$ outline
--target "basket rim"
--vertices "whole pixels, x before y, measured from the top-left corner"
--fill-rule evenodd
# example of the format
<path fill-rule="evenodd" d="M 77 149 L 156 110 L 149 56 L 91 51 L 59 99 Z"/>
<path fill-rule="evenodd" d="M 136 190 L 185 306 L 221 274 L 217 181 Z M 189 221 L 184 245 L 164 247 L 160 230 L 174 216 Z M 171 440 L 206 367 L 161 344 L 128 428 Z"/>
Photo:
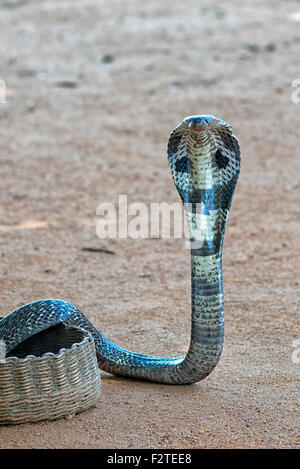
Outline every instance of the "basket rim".
<path fill-rule="evenodd" d="M 5 357 L 4 359 L 0 359 L 0 367 L 4 365 L 8 365 L 10 364 L 15 365 L 18 363 L 24 363 L 30 361 L 36 362 L 44 360 L 48 358 L 59 358 L 66 353 L 71 354 L 80 346 L 88 342 L 94 342 L 92 337 L 90 333 L 84 329 L 80 327 L 72 325 L 66 324 L 63 320 L 60 324 L 62 324 L 66 328 L 74 329 L 82 333 L 82 337 L 78 342 L 74 342 L 70 347 L 63 347 L 59 349 L 57 353 L 49 352 L 44 353 L 40 356 L 36 356 L 32 354 L 28 354 L 25 358 L 14 357 L 16 356 Z M 0 319 L 2 319 L 1 315 Z"/>

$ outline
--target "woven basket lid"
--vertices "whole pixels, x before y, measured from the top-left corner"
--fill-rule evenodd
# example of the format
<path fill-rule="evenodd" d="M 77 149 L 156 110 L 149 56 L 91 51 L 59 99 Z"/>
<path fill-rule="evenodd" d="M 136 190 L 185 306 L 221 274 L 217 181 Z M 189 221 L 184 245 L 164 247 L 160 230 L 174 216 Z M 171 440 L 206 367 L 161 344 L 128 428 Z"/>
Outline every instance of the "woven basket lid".
<path fill-rule="evenodd" d="M 44 420 L 51 420 L 71 415 L 87 409 L 96 403 L 101 393 L 101 384 L 100 373 L 97 363 L 94 341 L 89 333 L 80 328 L 61 323 L 41 332 L 24 341 L 12 350 L 4 357 L 4 345 L 0 343 L 0 424 L 16 424 Z"/>

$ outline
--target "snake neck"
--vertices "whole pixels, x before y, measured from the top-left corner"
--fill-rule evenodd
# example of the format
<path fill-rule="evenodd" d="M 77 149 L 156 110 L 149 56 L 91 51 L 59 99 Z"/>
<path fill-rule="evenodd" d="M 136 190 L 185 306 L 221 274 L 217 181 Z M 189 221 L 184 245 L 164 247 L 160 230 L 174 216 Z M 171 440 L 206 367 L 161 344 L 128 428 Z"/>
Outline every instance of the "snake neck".
<path fill-rule="evenodd" d="M 218 363 L 222 350 L 224 334 L 224 305 L 222 271 L 222 247 L 228 211 L 221 209 L 218 205 L 218 193 L 217 186 L 209 184 L 207 188 L 202 187 L 190 192 L 185 204 L 186 213 L 190 235 L 191 269 L 191 332 L 189 349 L 183 361 L 179 366 L 181 373 L 186 381 L 195 382 L 208 376 Z"/>
<path fill-rule="evenodd" d="M 222 261 L 220 253 L 208 255 L 209 256 L 191 255 L 191 333 L 190 346 L 184 362 L 188 369 L 192 367 L 193 371 L 193 379 L 197 381 L 206 377 L 215 367 L 219 360 L 222 350 L 224 331 L 224 304 L 222 274 Z"/>

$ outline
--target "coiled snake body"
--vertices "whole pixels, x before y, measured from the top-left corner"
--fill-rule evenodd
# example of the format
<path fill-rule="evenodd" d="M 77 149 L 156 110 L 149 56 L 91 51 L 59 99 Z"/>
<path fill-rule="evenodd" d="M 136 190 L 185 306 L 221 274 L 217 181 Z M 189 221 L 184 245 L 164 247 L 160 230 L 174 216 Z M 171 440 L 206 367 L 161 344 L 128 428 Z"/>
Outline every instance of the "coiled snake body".
<path fill-rule="evenodd" d="M 186 355 L 175 358 L 158 357 L 131 352 L 114 344 L 95 328 L 77 307 L 65 301 L 54 299 L 41 300 L 24 305 L 8 315 L 0 321 L 0 339 L 4 340 L 7 352 L 11 352 L 16 346 L 31 336 L 63 321 L 89 331 L 94 339 L 99 367 L 114 374 L 171 384 L 186 384 L 198 381 L 206 377 L 216 366 L 222 350 L 224 330 L 224 307 L 222 277 L 222 248 L 224 233 L 232 198 L 239 173 L 240 161 L 239 143 L 232 132 L 229 124 L 212 116 L 193 116 L 185 118 L 171 133 L 168 145 L 168 158 L 175 184 L 185 208 L 190 235 L 191 269 L 191 333 L 190 346 Z"/>

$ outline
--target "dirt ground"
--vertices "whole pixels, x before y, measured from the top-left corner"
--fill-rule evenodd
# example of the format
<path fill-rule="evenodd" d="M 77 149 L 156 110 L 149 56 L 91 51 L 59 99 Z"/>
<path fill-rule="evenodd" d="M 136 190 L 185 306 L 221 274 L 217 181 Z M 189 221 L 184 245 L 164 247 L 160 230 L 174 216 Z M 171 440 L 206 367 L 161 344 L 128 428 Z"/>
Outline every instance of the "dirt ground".
<path fill-rule="evenodd" d="M 204 381 L 191 386 L 169 386 L 117 378 L 102 372 L 102 394 L 97 406 L 68 420 L 0 427 L 0 448 L 299 448 L 299 400 L 300 364 L 292 362 L 293 341 L 299 338 L 299 191 L 300 187 L 299 142 L 300 105 L 292 101 L 292 81 L 300 77 L 300 7 L 298 1 L 252 0 L 238 1 L 154 0 L 150 2 L 105 0 L 65 1 L 0 1 L 0 77 L 6 84 L 6 103 L 0 103 L 0 180 L 1 310 L 2 316 L 23 304 L 41 298 L 57 297 L 75 303 L 105 335 L 124 347 L 143 353 L 175 356 L 188 350 L 190 323 L 190 260 L 183 239 L 99 239 L 96 234 L 96 207 L 102 202 L 118 203 L 119 194 L 128 194 L 128 203 L 175 202 L 179 200 L 167 165 L 166 148 L 169 132 L 188 114 L 213 114 L 231 123 L 241 145 L 242 169 L 226 232 L 223 257 L 226 328 L 223 354 L 215 371 Z M 116 255 L 81 250 L 87 246 L 112 249 Z"/>

